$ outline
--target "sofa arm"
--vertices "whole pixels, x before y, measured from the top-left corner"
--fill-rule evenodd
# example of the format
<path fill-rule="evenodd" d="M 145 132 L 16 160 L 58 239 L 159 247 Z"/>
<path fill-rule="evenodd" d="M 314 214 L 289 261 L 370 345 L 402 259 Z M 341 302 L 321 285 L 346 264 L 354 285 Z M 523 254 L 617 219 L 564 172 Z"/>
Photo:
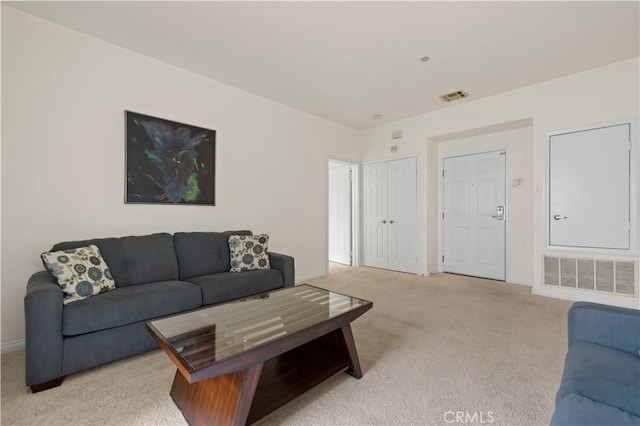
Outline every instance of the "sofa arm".
<path fill-rule="evenodd" d="M 640 310 L 623 308 L 587 302 L 577 302 L 572 305 L 568 315 L 568 342 L 569 346 L 578 341 L 585 341 L 616 349 L 636 355 L 640 355 Z"/>
<path fill-rule="evenodd" d="M 62 377 L 63 361 L 63 347 L 62 324 L 63 293 L 60 287 L 46 271 L 41 271 L 32 275 L 28 282 L 24 299 L 25 329 L 26 375 L 26 384 L 30 386 L 42 384 Z"/>
<path fill-rule="evenodd" d="M 282 254 L 272 252 L 268 252 L 269 258 L 270 263 L 272 268 L 281 271 L 283 277 L 284 287 L 292 287 L 295 283 L 295 279 L 294 258 L 290 256 Z"/>

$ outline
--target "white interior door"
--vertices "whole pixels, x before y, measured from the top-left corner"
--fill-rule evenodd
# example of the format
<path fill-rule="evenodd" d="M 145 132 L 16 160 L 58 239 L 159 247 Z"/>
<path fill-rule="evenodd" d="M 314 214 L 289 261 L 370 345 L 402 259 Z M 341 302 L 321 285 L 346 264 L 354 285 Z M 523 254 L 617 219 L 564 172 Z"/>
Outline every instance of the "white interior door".
<path fill-rule="evenodd" d="M 345 163 L 330 161 L 329 164 L 329 231 L 329 261 L 351 265 L 352 239 L 351 218 L 352 206 L 351 204 L 352 196 L 351 166 Z"/>
<path fill-rule="evenodd" d="M 412 273 L 417 273 L 417 170 L 415 158 L 411 158 L 364 165 L 363 171 L 364 265 Z"/>
<path fill-rule="evenodd" d="M 388 180 L 388 217 L 389 241 L 388 268 L 393 270 L 412 273 L 417 273 L 416 247 L 417 241 L 417 181 L 416 176 L 417 170 L 415 157 L 401 160 L 389 161 L 387 170 Z"/>
<path fill-rule="evenodd" d="M 623 249 L 630 248 L 630 123 L 619 125 L 551 136 L 549 142 L 549 244 L 555 246 L 566 246 Z"/>
<path fill-rule="evenodd" d="M 382 268 L 388 268 L 388 238 L 387 217 L 387 163 L 376 163 L 363 166 L 363 201 L 364 235 L 364 265 Z"/>
<path fill-rule="evenodd" d="M 481 154 L 469 155 L 444 159 L 444 182 L 443 195 L 444 199 L 443 220 L 444 237 L 443 242 L 444 249 L 443 268 L 444 272 L 448 272 L 501 280 L 505 280 L 506 226 L 506 152 L 491 152 Z"/>

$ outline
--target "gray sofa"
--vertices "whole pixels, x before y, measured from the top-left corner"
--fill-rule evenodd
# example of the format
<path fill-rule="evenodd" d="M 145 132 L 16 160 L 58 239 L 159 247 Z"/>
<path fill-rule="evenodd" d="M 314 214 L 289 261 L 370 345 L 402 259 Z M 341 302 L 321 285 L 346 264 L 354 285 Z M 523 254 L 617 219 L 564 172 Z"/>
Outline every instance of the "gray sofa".
<path fill-rule="evenodd" d="M 230 273 L 230 254 L 228 239 L 230 235 L 251 235 L 251 231 L 229 231 L 223 232 L 160 233 L 149 235 L 56 243 L 50 251 L 66 250 L 94 244 L 98 247 L 116 282 L 116 289 L 64 305 L 62 290 L 48 272 L 40 271 L 30 277 L 24 299 L 26 335 L 26 384 L 35 392 L 60 385 L 64 376 L 119 359 L 154 349 L 157 345 L 145 329 L 144 324 L 148 320 L 294 285 L 294 259 L 289 256 L 268 252 L 271 269 Z"/>
<path fill-rule="evenodd" d="M 556 406 L 551 422 L 551 426 L 561 426 L 614 425 L 618 426 L 631 425 L 640 426 L 640 311 L 584 302 L 578 302 L 571 307 L 568 317 L 568 342 L 569 346 L 560 387 L 556 396 Z"/>

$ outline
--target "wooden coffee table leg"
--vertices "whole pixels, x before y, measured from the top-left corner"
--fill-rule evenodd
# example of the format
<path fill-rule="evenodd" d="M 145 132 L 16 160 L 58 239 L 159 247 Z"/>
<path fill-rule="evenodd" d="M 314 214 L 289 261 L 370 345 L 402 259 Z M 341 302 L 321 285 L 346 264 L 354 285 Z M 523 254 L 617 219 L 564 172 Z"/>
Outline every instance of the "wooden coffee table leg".
<path fill-rule="evenodd" d="M 362 371 L 360 365 L 352 332 L 350 325 L 349 323 L 341 328 L 344 341 L 350 360 L 350 367 L 346 372 L 358 379 L 362 378 Z"/>
<path fill-rule="evenodd" d="M 246 423 L 249 411 L 262 370 L 263 364 L 261 363 L 246 370 L 241 371 L 203 380 L 192 384 L 188 382 L 180 371 L 176 371 L 170 394 L 176 404 L 190 425 L 211 425 L 215 424 L 234 425 L 242 425 Z"/>

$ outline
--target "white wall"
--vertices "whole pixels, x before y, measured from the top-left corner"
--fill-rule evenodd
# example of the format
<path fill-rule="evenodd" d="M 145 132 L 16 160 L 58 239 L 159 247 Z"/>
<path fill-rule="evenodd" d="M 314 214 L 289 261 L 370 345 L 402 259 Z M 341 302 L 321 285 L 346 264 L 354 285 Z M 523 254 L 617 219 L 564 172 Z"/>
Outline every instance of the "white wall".
<path fill-rule="evenodd" d="M 57 241 L 144 233 L 245 228 L 272 234 L 271 249 L 295 255 L 298 280 L 325 274 L 327 261 L 327 158 L 332 157 L 356 162 L 410 155 L 419 156 L 419 192 L 421 272 L 437 271 L 437 213 L 439 144 L 449 136 L 528 119 L 532 124 L 532 253 L 528 266 L 524 252 L 516 256 L 528 272 L 513 280 L 541 285 L 543 161 L 545 132 L 639 115 L 639 58 L 629 60 L 490 97 L 452 105 L 439 111 L 402 120 L 359 132 L 253 95 L 36 18 L 2 5 L 2 200 L 1 295 L 2 345 L 24 338 L 22 300 L 28 275 L 41 268 L 39 254 Z M 216 207 L 124 205 L 124 109 L 217 130 Z M 403 139 L 391 141 L 391 131 L 403 129 Z M 399 144 L 398 154 L 389 153 L 392 144 Z"/>
<path fill-rule="evenodd" d="M 546 132 L 639 115 L 640 77 L 639 57 L 556 79 L 483 99 L 473 100 L 473 92 L 470 100 L 438 111 L 378 126 L 364 132 L 363 161 L 389 156 L 390 146 L 399 142 L 390 140 L 391 131 L 403 130 L 403 138 L 400 142 L 398 155 L 405 155 L 409 152 L 416 153 L 421 157 L 423 184 L 428 190 L 421 193 L 419 204 L 423 214 L 420 223 L 422 234 L 420 248 L 424 270 L 433 272 L 436 268 L 437 259 L 433 253 L 437 236 L 437 198 L 428 197 L 438 187 L 433 178 L 437 172 L 437 144 L 442 136 L 494 126 L 500 127 L 505 123 L 531 120 L 533 146 L 531 158 L 533 202 L 532 212 L 533 222 L 532 280 L 535 290 L 542 285 L 541 266 L 543 243 L 543 222 L 544 144 Z"/>
<path fill-rule="evenodd" d="M 38 255 L 58 241 L 159 232 L 210 231 L 244 228 L 271 234 L 270 249 L 295 256 L 297 281 L 325 274 L 327 262 L 327 160 L 329 156 L 357 161 L 360 155 L 359 135 L 357 131 L 233 88 L 34 17 L 3 5 L 2 10 L 2 327 L 3 345 L 24 339 L 23 299 L 29 274 L 43 268 Z M 217 130 L 216 206 L 124 205 L 124 109 Z"/>

